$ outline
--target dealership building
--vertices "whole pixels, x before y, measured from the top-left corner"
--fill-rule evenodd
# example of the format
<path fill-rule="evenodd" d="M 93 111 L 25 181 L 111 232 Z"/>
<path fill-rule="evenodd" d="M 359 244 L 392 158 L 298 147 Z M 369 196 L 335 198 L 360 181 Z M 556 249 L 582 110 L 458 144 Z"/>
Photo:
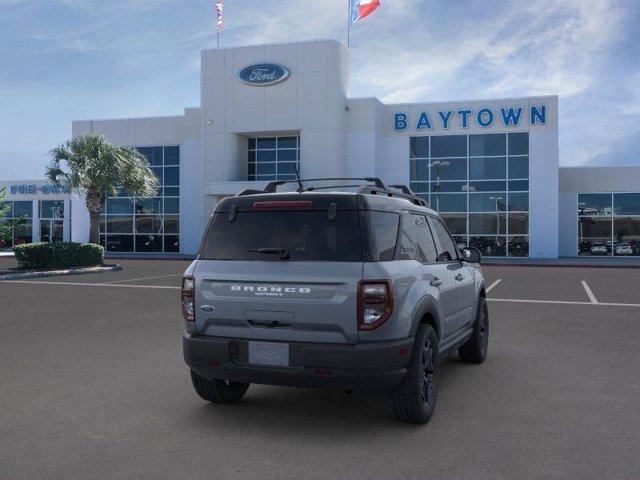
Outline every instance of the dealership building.
<path fill-rule="evenodd" d="M 196 252 L 204 227 L 219 200 L 248 188 L 263 188 L 269 180 L 294 178 L 297 168 L 303 178 L 332 177 L 380 177 L 390 184 L 407 184 L 442 215 L 459 244 L 476 245 L 485 256 L 551 258 L 584 255 L 640 255 L 640 166 L 559 168 L 557 96 L 548 96 L 426 103 L 385 104 L 376 98 L 349 98 L 349 48 L 337 41 L 304 42 L 206 50 L 201 54 L 201 104 L 177 116 L 74 121 L 72 134 L 101 133 L 120 145 L 136 147 L 146 155 L 160 182 L 156 198 L 133 198 L 122 192 L 107 199 L 101 225 L 101 239 L 109 252 L 188 254 Z M 3 243 L 5 247 L 26 241 L 49 240 L 88 241 L 89 220 L 81 198 L 36 181 L 5 183 L 13 217 L 27 214 L 24 227 Z"/>

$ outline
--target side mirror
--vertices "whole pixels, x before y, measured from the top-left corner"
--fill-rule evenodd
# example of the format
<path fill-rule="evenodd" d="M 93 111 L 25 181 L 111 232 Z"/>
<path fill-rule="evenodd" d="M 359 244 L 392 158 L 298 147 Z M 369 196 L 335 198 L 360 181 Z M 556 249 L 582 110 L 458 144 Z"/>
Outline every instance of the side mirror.
<path fill-rule="evenodd" d="M 466 247 L 462 249 L 462 256 L 463 261 L 471 263 L 481 263 L 482 256 L 480 252 L 477 248 L 473 247 Z"/>

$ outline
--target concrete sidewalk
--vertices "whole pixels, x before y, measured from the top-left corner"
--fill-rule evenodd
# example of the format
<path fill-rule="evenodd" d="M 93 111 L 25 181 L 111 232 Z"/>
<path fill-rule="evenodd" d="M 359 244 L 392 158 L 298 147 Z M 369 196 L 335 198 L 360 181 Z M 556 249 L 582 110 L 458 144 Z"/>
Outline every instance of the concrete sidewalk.
<path fill-rule="evenodd" d="M 493 266 L 530 266 L 543 267 L 547 266 L 554 267 L 575 267 L 598 268 L 640 268 L 640 257 L 565 257 L 554 259 L 532 258 L 492 258 L 488 257 L 482 259 L 482 265 Z"/>

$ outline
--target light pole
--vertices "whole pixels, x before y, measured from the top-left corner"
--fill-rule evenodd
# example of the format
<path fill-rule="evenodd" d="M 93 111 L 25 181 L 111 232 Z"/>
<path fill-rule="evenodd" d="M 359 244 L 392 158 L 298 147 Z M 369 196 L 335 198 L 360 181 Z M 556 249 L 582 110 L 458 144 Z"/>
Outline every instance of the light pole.
<path fill-rule="evenodd" d="M 496 249 L 498 245 L 499 236 L 500 222 L 500 218 L 498 210 L 498 200 L 503 200 L 503 196 L 490 196 L 489 199 L 495 201 L 495 209 L 497 218 L 496 237 Z"/>
<path fill-rule="evenodd" d="M 441 166 L 445 167 L 450 165 L 450 161 L 436 160 L 431 163 L 431 165 L 436 167 L 436 185 L 437 183 L 436 192 L 440 193 L 439 192 L 439 186 L 440 180 L 439 176 L 440 170 L 440 166 Z M 439 211 L 439 195 L 436 195 L 436 211 L 440 212 Z"/>

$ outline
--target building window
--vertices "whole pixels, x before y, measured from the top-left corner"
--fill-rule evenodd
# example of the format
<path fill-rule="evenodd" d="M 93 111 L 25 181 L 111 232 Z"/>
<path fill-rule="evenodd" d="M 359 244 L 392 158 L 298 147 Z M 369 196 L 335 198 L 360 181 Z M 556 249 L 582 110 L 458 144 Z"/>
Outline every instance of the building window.
<path fill-rule="evenodd" d="M 43 242 L 63 242 L 63 225 L 65 212 L 64 211 L 64 201 L 54 201 L 48 200 L 46 201 L 39 201 L 40 240 Z"/>
<path fill-rule="evenodd" d="M 580 193 L 578 197 L 577 213 L 578 217 L 578 256 L 640 256 L 640 193 Z"/>
<path fill-rule="evenodd" d="M 31 243 L 33 240 L 33 205 L 32 201 L 7 201 L 3 203 L 9 207 L 5 213 L 3 218 L 8 218 L 13 220 L 14 226 L 6 232 L 5 236 L 0 236 L 0 250 L 10 249 L 14 246 L 26 243 Z"/>
<path fill-rule="evenodd" d="M 101 241 L 108 252 L 180 252 L 179 216 L 180 172 L 180 154 L 178 146 L 137 147 L 137 150 L 148 159 L 152 170 L 158 179 L 157 195 L 153 197 L 134 197 L 121 188 L 115 195 L 107 197 L 100 225 Z"/>
<path fill-rule="evenodd" d="M 500 133 L 492 134 L 425 136 L 410 138 L 410 174 L 411 188 L 429 203 L 432 208 L 440 213 L 459 246 L 468 245 L 475 246 L 486 256 L 527 257 L 529 253 L 529 133 Z"/>
<path fill-rule="evenodd" d="M 299 172 L 300 154 L 300 136 L 292 136 L 288 137 L 272 137 L 248 138 L 248 175 L 247 177 L 249 181 L 268 181 L 295 178 L 297 169 Z"/>

